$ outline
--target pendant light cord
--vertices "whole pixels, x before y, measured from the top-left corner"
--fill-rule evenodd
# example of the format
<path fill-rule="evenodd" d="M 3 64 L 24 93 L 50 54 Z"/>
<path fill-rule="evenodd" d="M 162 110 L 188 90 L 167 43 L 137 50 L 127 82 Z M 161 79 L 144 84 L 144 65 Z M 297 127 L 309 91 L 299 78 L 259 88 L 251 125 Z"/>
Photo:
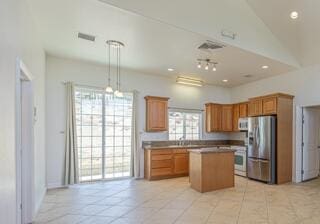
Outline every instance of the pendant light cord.
<path fill-rule="evenodd" d="M 111 84 L 110 86 L 111 82 L 111 71 L 110 73 L 111 67 L 110 69 L 111 65 L 110 59 L 111 61 L 110 56 L 110 44 L 108 44 L 108 85 L 110 88 Z"/>

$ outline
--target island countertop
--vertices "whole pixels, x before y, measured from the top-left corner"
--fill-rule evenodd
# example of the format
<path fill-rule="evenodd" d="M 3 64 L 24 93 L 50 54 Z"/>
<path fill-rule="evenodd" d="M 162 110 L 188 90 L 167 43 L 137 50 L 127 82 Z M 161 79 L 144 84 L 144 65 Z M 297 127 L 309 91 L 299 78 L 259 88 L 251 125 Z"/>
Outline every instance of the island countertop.
<path fill-rule="evenodd" d="M 219 148 L 215 147 L 210 147 L 212 148 L 208 148 L 192 149 L 187 150 L 191 153 L 197 153 L 201 154 L 206 153 L 233 153 L 237 150 L 233 149 L 220 147 Z"/>

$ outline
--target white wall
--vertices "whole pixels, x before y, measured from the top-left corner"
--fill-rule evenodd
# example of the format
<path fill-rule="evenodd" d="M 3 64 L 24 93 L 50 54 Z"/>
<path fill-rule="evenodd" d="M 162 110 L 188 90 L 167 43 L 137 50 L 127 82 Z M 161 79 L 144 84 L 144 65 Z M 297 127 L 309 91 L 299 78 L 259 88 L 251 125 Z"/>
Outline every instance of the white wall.
<path fill-rule="evenodd" d="M 107 83 L 107 79 L 105 71 L 105 66 L 93 64 L 86 62 L 59 58 L 48 56 L 47 59 L 46 85 L 47 89 L 47 132 L 46 136 L 47 142 L 47 181 L 48 187 L 57 187 L 62 185 L 63 181 L 64 151 L 65 110 L 65 95 L 63 81 L 72 81 L 78 84 L 101 87 L 105 87 Z M 131 71 L 122 71 L 122 85 L 124 91 L 138 90 L 140 92 L 139 97 L 139 123 L 142 140 L 167 140 L 167 133 L 147 133 L 143 132 L 145 125 L 145 102 L 143 98 L 147 95 L 164 96 L 170 97 L 169 106 L 196 109 L 204 109 L 204 102 L 213 102 L 230 103 L 230 91 L 226 88 L 211 86 L 205 86 L 201 88 L 184 86 L 175 83 L 174 79 L 153 76 Z M 218 139 L 225 139 L 229 137 L 224 134 L 205 134 L 204 138 L 209 139 L 215 138 Z"/>
<path fill-rule="evenodd" d="M 316 65 L 314 66 L 306 67 L 296 71 L 266 79 L 254 82 L 244 85 L 237 87 L 231 89 L 231 94 L 232 102 L 237 102 L 244 101 L 251 97 L 263 95 L 278 92 L 288 93 L 295 96 L 294 101 L 294 120 L 296 116 L 296 107 L 318 105 L 320 105 L 320 94 L 319 90 L 320 78 L 320 65 Z M 301 131 L 294 121 L 293 123 L 294 127 L 293 134 L 293 144 L 295 147 L 295 151 L 293 160 L 293 168 L 294 180 L 299 181 L 300 177 L 300 166 L 301 168 L 300 160 L 301 162 L 300 155 L 301 155 L 300 142 L 299 134 L 295 133 L 301 133 Z"/>
<path fill-rule="evenodd" d="M 35 78 L 34 83 L 34 101 L 35 105 L 38 109 L 38 120 L 35 125 L 35 180 L 34 184 L 35 192 L 35 200 L 36 204 L 33 209 L 35 211 L 40 203 L 45 192 L 45 121 L 45 54 L 40 44 L 40 40 L 37 37 L 35 27 L 27 4 L 25 0 L 1 0 L 0 7 L 0 79 L 0 144 L 0 162 L 1 166 L 0 173 L 0 223 L 13 224 L 16 220 L 16 180 L 15 157 L 15 86 L 16 64 L 17 57 L 21 58 Z"/>
<path fill-rule="evenodd" d="M 237 87 L 231 89 L 231 93 L 232 101 L 235 102 L 246 100 L 251 97 L 277 92 L 282 92 L 291 94 L 295 96 L 295 101 L 296 105 L 305 106 L 320 105 L 320 95 L 319 91 L 320 75 L 320 64 L 315 66 L 307 67 L 285 74 L 261 80 Z"/>

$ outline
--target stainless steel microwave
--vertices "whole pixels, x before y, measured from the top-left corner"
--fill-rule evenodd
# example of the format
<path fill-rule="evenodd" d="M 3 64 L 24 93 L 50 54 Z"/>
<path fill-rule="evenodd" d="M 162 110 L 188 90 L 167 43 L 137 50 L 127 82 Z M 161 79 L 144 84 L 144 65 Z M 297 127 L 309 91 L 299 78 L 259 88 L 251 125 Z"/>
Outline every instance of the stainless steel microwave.
<path fill-rule="evenodd" d="M 239 118 L 238 123 L 238 129 L 242 131 L 247 131 L 248 129 L 248 118 Z"/>

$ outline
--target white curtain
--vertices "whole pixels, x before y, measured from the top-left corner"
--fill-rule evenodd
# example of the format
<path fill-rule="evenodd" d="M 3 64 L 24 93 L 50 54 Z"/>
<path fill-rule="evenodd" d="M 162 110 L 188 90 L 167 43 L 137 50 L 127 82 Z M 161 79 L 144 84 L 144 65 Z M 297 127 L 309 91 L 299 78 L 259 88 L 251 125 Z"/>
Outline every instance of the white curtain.
<path fill-rule="evenodd" d="M 140 166 L 141 162 L 141 147 L 140 143 L 139 126 L 139 116 L 138 112 L 139 108 L 139 95 L 138 91 L 133 91 L 133 101 L 132 120 L 132 133 L 131 137 L 132 141 L 132 162 L 131 175 L 136 178 L 140 178 L 142 173 L 141 172 Z"/>
<path fill-rule="evenodd" d="M 67 111 L 66 122 L 66 130 L 65 153 L 65 185 L 70 185 L 75 184 L 79 182 L 78 161 L 77 139 L 76 126 L 75 104 L 74 91 L 74 87 L 73 83 L 69 82 L 67 83 L 66 84 L 66 100 L 67 104 L 66 106 L 67 108 L 66 113 Z"/>

